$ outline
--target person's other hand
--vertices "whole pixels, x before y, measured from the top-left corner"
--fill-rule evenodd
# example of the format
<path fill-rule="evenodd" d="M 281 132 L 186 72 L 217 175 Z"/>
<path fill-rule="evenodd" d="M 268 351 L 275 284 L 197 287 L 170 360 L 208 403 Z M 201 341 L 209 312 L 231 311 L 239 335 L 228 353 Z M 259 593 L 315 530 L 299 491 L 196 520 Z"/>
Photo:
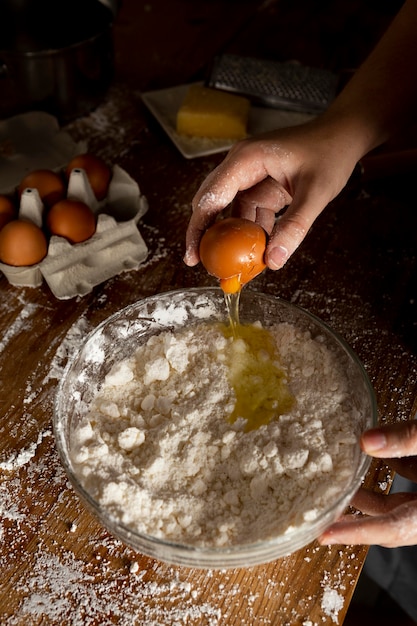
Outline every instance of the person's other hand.
<path fill-rule="evenodd" d="M 353 544 L 376 545 L 391 548 L 412 545 L 417 545 L 417 493 L 395 493 L 391 495 L 378 494 L 361 488 L 351 503 L 365 515 L 346 515 L 326 530 L 319 539 L 321 544 Z M 389 464 L 395 472 L 414 482 L 417 482 L 417 420 L 412 420 L 370 430 L 362 434 L 361 445 L 365 452 L 377 458 L 390 459 Z"/>
<path fill-rule="evenodd" d="M 214 221 L 219 213 L 231 204 L 233 214 L 258 222 L 270 235 L 265 255 L 266 264 L 272 269 L 280 269 L 302 241 L 316 218 L 330 201 L 338 194 L 345 185 L 361 155 L 357 152 L 353 141 L 344 140 L 344 133 L 322 120 L 317 119 L 312 122 L 291 128 L 283 129 L 237 143 L 230 151 L 224 160 L 204 181 L 193 200 L 193 213 L 187 230 L 184 262 L 191 267 L 199 262 L 199 243 L 204 232 Z M 288 209 L 276 221 L 276 217 L 284 208 Z"/>

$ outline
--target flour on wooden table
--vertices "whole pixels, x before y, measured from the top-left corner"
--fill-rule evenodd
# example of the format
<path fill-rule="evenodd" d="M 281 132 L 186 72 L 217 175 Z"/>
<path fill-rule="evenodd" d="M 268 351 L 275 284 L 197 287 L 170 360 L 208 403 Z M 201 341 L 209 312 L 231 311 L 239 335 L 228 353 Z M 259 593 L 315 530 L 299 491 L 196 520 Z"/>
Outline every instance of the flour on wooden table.
<path fill-rule="evenodd" d="M 284 533 L 291 528 L 312 520 L 344 491 L 350 480 L 358 450 L 354 427 L 358 417 L 350 395 L 346 374 L 322 338 L 314 338 L 286 322 L 270 329 L 295 402 L 291 410 L 255 430 L 245 431 L 245 420 L 229 421 L 236 399 L 228 380 L 226 357 L 230 342 L 215 325 L 201 324 L 177 332 L 166 331 L 152 337 L 129 358 L 113 367 L 87 414 L 72 434 L 71 453 L 75 470 L 84 488 L 116 519 L 138 532 L 191 545 L 216 546 L 251 543 Z"/>

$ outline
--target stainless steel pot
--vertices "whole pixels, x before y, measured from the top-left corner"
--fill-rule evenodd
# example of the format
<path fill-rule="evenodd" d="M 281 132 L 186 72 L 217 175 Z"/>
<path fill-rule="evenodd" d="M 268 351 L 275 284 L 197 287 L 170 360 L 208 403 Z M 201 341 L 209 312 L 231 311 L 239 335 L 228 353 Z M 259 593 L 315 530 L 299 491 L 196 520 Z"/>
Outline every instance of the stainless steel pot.
<path fill-rule="evenodd" d="M 113 45 L 112 28 L 117 7 L 116 0 L 74 0 L 63 2 L 52 0 L 0 0 L 0 118 L 5 118 L 29 110 L 42 110 L 55 114 L 62 123 L 87 113 L 96 107 L 104 97 L 113 77 Z"/>

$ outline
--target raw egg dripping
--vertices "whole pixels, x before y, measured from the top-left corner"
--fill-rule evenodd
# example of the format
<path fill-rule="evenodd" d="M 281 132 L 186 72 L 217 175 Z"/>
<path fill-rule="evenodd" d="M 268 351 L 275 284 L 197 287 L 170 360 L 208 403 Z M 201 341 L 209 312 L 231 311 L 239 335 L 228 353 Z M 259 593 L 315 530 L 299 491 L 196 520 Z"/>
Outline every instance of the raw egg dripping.
<path fill-rule="evenodd" d="M 239 324 L 239 298 L 242 287 L 259 274 L 265 269 L 264 255 L 266 244 L 266 233 L 260 225 L 245 218 L 231 217 L 218 221 L 205 232 L 201 240 L 199 251 L 201 261 L 208 273 L 218 278 L 224 294 L 230 322 L 235 335 Z"/>
<path fill-rule="evenodd" d="M 232 339 L 228 356 L 228 367 L 230 383 L 236 394 L 236 403 L 230 418 L 231 423 L 240 418 L 246 420 L 246 431 L 261 427 L 290 409 L 294 401 L 286 380 L 284 371 L 281 367 L 272 336 L 269 331 L 258 325 L 241 325 L 239 321 L 239 301 L 242 287 L 262 272 L 265 268 L 264 256 L 267 239 L 266 233 L 261 226 L 247 219 L 230 217 L 217 222 L 204 233 L 199 248 L 201 262 L 208 273 L 218 278 L 225 297 L 230 322 L 230 326 L 221 326 L 224 336 Z"/>

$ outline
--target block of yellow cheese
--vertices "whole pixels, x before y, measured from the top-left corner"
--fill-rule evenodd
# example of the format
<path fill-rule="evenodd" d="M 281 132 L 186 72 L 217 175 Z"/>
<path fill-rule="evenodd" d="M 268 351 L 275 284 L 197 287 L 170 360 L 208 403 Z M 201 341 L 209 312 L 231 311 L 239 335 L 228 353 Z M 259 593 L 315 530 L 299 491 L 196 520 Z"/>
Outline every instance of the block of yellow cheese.
<path fill-rule="evenodd" d="M 177 113 L 176 129 L 179 134 L 197 137 L 234 139 L 241 139 L 247 136 L 247 127 L 250 104 L 249 99 L 198 85 L 191 85 Z"/>

